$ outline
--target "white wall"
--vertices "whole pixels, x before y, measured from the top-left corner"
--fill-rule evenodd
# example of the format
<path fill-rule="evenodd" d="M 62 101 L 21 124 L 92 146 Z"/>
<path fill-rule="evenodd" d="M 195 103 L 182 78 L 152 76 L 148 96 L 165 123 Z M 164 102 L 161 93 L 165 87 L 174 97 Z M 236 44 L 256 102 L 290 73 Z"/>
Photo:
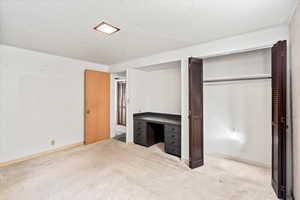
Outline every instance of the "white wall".
<path fill-rule="evenodd" d="M 181 114 L 181 76 L 179 66 L 174 68 L 147 72 L 146 74 L 148 82 L 147 89 L 144 89 L 142 95 L 145 95 L 146 99 L 142 106 L 142 110 L 144 110 L 147 112 L 165 113 L 174 114 Z"/>
<path fill-rule="evenodd" d="M 292 90 L 293 112 L 293 145 L 294 149 L 293 153 L 294 161 L 294 192 L 295 200 L 300 200 L 300 75 L 300 36 L 300 6 L 298 2 L 298 7 L 292 20 L 290 26 L 290 35 L 291 57 L 292 83 Z"/>
<path fill-rule="evenodd" d="M 132 118 L 134 113 L 147 112 L 165 113 L 172 114 L 181 114 L 181 74 L 180 68 L 176 66 L 171 68 L 151 71 L 146 71 L 134 69 L 129 69 L 127 74 L 128 88 L 128 110 L 127 108 L 128 115 L 127 119 L 128 121 L 127 126 L 127 130 L 128 142 L 132 142 L 133 138 L 133 123 Z"/>
<path fill-rule="evenodd" d="M 109 71 L 108 67 L 103 65 L 46 54 L 8 46 L 0 45 L 0 134 L 0 161 L 5 161 L 15 159 L 24 156 L 83 141 L 84 97 L 84 69 L 92 69 L 102 71 Z M 50 141 L 55 140 L 56 146 L 51 146 Z"/>
<path fill-rule="evenodd" d="M 271 80 L 262 80 L 240 81 L 228 82 L 208 83 L 204 84 L 204 141 L 206 153 L 217 153 L 237 159 L 254 163 L 266 166 L 271 166 L 271 139 L 272 134 L 271 129 Z M 241 77 L 265 74 L 271 74 L 271 54 L 270 49 L 262 50 L 213 58 L 204 60 L 204 80 L 225 77 Z"/>
<path fill-rule="evenodd" d="M 137 70 L 139 69 L 129 70 L 130 76 L 128 77 L 128 81 L 131 87 L 128 87 L 131 91 L 128 98 L 130 103 L 135 105 L 134 110 L 135 113 L 142 112 L 154 112 L 158 113 L 179 114 L 181 113 L 181 72 L 179 67 L 174 67 L 174 68 L 159 70 L 151 71 Z"/>

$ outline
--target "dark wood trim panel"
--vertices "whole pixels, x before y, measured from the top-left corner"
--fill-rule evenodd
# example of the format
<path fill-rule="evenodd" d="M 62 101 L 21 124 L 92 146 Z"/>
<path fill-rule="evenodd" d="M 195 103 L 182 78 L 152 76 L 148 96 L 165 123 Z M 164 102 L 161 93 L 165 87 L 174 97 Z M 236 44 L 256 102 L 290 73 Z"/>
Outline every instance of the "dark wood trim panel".
<path fill-rule="evenodd" d="M 286 93 L 287 81 L 286 77 L 287 57 L 287 41 L 280 41 L 274 45 L 272 49 L 272 185 L 275 192 L 278 198 L 282 199 L 286 199 L 286 164 L 287 160 L 286 155 L 286 135 L 288 134 L 287 127 L 286 116 L 287 118 L 286 109 Z"/>
<path fill-rule="evenodd" d="M 203 134 L 203 60 L 196 58 L 189 58 L 189 66 L 188 64 L 189 70 L 189 167 L 193 169 L 194 168 L 199 167 L 204 165 L 204 157 Z"/>
<path fill-rule="evenodd" d="M 152 116 L 163 117 L 167 117 L 173 119 L 173 118 L 181 120 L 179 119 L 181 119 L 181 115 L 177 114 L 161 113 L 147 112 L 143 112 L 141 113 L 134 113 L 133 115 L 134 117 L 141 116 Z"/>

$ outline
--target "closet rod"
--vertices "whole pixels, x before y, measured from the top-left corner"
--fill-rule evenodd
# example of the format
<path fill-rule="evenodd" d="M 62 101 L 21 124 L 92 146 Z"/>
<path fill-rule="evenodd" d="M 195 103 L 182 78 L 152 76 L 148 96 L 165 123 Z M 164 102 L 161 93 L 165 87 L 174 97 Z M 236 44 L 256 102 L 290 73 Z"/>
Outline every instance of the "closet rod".
<path fill-rule="evenodd" d="M 209 80 L 205 80 L 202 82 L 207 83 L 220 82 L 233 81 L 237 81 L 252 80 L 259 80 L 268 79 L 272 79 L 272 76 L 263 76 L 261 77 L 251 77 L 235 78 L 225 78 L 221 79 Z"/>

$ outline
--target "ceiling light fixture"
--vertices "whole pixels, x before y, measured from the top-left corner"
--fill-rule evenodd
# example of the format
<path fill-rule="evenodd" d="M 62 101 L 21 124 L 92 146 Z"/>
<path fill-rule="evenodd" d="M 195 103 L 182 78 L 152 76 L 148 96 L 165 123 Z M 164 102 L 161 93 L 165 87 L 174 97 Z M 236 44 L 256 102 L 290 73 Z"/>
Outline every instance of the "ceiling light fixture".
<path fill-rule="evenodd" d="M 95 27 L 93 28 L 97 31 L 99 31 L 109 35 L 114 33 L 120 30 L 120 29 L 105 22 L 102 22 Z"/>

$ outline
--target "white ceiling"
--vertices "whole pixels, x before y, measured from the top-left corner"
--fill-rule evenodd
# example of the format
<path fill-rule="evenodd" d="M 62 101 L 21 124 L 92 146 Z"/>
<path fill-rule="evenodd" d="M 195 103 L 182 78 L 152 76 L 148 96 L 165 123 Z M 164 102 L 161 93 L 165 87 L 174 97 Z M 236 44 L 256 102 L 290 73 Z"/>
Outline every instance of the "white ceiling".
<path fill-rule="evenodd" d="M 203 42 L 248 32 L 280 24 L 287 22 L 295 4 L 295 0 L 58 0 L 0 0 L 0 43 L 16 46 L 62 56 L 74 58 L 106 64 L 113 64 L 136 58 L 194 45 Z M 121 31 L 110 36 L 94 31 L 93 27 L 103 20 L 120 28 Z"/>

